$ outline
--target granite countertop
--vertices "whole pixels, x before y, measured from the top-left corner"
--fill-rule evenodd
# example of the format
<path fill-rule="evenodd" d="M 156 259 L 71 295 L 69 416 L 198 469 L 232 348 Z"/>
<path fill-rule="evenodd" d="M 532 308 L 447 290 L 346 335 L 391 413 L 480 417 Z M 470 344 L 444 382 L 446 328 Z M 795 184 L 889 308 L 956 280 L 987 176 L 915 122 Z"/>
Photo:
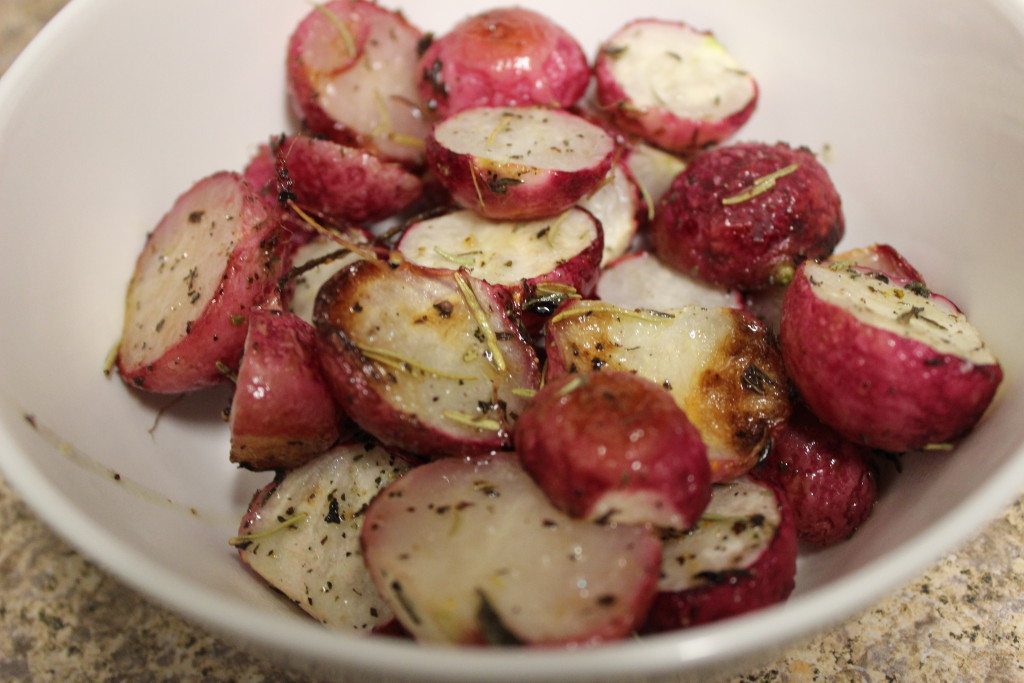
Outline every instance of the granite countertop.
<path fill-rule="evenodd" d="M 303 675 L 281 669 L 154 604 L 86 560 L 44 526 L 11 488 L 0 478 L 0 681 L 43 680 L 93 681 L 110 679 L 305 680 Z M 1024 657 L 1019 653 L 1024 632 L 1024 501 L 1018 501 L 963 548 L 938 562 L 927 573 L 879 603 L 837 627 L 787 649 L 776 661 L 732 680 L 747 681 L 1024 680 Z M 29 40 L 67 0 L 0 0 L 0 74 Z"/>

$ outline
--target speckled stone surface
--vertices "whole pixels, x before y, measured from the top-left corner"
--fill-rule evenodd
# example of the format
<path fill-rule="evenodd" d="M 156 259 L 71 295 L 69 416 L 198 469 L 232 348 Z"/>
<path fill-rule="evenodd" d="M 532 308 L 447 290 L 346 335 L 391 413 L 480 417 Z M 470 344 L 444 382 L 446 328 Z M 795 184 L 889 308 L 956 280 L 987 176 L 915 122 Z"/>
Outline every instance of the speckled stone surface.
<path fill-rule="evenodd" d="M 0 479 L 0 681 L 195 680 L 304 681 L 308 676 L 283 670 L 246 650 L 241 650 L 138 595 L 76 553 L 38 521 L 16 494 Z M 789 648 L 774 663 L 722 681 L 1024 681 L 1024 550 L 1024 502 L 1018 501 L 964 548 L 940 561 L 919 579 L 842 625 Z M 0 0 L 0 72 L 4 71 L 40 27 L 64 4 L 66 0 Z"/>

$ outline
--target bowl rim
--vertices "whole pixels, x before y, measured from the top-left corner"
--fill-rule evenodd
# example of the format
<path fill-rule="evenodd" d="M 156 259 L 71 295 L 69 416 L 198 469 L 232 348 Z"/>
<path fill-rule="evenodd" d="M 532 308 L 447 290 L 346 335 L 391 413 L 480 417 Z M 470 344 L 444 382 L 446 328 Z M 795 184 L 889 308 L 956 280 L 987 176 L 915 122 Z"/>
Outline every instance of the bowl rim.
<path fill-rule="evenodd" d="M 395 639 L 366 639 L 326 630 L 314 622 L 291 626 L 283 632 L 267 613 L 199 585 L 167 569 L 116 536 L 67 499 L 23 450 L 12 426 L 17 404 L 2 390 L 4 413 L 0 418 L 0 471 L 38 517 L 84 556 L 143 595 L 218 632 L 293 658 L 405 677 L 444 680 L 501 680 L 514 671 L 517 680 L 542 680 L 557 672 L 561 680 L 662 674 L 723 665 L 773 649 L 838 622 L 873 603 L 922 572 L 944 554 L 957 547 L 1019 495 L 1024 484 L 1024 445 L 1020 445 L 992 476 L 962 502 L 903 545 L 834 582 L 758 612 L 694 629 L 577 650 L 458 649 L 447 647 L 429 647 Z M 0 79 L 0 134 L 6 128 L 17 101 L 29 90 L 35 63 L 68 31 L 98 7 L 127 0 L 72 0 L 45 25 Z M 1024 42 L 1024 0 L 986 0 L 1015 27 Z"/>

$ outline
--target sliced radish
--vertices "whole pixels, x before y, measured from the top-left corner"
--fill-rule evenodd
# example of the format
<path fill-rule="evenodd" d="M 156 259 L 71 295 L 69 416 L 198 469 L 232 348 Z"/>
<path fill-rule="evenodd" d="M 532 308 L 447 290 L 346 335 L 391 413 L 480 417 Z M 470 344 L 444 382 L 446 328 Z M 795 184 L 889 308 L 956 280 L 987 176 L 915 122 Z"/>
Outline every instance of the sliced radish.
<path fill-rule="evenodd" d="M 287 267 L 291 242 L 279 233 L 280 223 L 239 174 L 223 172 L 202 179 L 180 197 L 147 239 L 127 291 L 124 326 L 116 364 L 124 381 L 138 388 L 161 393 L 175 393 L 195 390 L 224 381 L 223 366 L 236 370 L 242 352 L 251 309 L 271 292 L 281 271 Z"/>
<path fill-rule="evenodd" d="M 583 301 L 567 303 L 551 318 L 546 328 L 547 376 L 549 380 L 565 374 L 616 370 L 633 372 L 669 390 L 707 445 L 713 481 L 726 481 L 752 469 L 765 448 L 771 428 L 789 416 L 788 382 L 782 369 L 782 361 L 764 325 L 741 311 L 722 308 L 688 307 L 666 311 L 621 309 L 605 302 Z"/>
<path fill-rule="evenodd" d="M 240 559 L 268 583 L 317 620 L 332 628 L 363 634 L 392 620 L 392 611 L 377 590 L 364 564 L 359 539 L 368 505 L 377 492 L 408 470 L 408 464 L 377 447 L 352 444 L 337 447 L 301 467 L 279 475 L 273 482 L 256 493 L 232 543 L 239 548 Z"/>
<path fill-rule="evenodd" d="M 555 215 L 566 210 L 598 186 L 611 168 L 616 148 L 614 141 L 604 130 L 568 112 L 536 107 L 502 108 L 482 107 L 462 112 L 437 125 L 427 142 L 428 163 L 459 205 L 492 219 L 523 220 Z"/>
<path fill-rule="evenodd" d="M 668 190 L 676 176 L 686 169 L 686 162 L 680 158 L 639 141 L 629 149 L 625 157 L 625 162 L 632 177 L 639 189 L 644 203 L 645 216 L 648 221 L 653 220 L 657 204 Z"/>
<path fill-rule="evenodd" d="M 527 406 L 515 428 L 515 445 L 523 466 L 555 506 L 572 516 L 607 523 L 650 524 L 684 531 L 693 526 L 712 495 L 707 450 L 699 434 L 665 389 L 626 372 L 603 372 L 585 376 L 565 376 L 548 383 Z"/>
<path fill-rule="evenodd" d="M 943 447 L 971 429 L 988 406 L 1002 378 L 1001 367 L 976 330 L 961 313 L 955 312 L 928 292 L 897 285 L 886 275 L 839 263 L 830 266 L 805 261 L 787 291 L 783 306 L 780 340 L 788 371 L 813 413 L 846 438 L 871 447 L 896 452 L 934 446 Z"/>
<path fill-rule="evenodd" d="M 904 283 L 918 282 L 924 285 L 924 278 L 919 271 L 910 264 L 905 257 L 889 244 L 874 244 L 867 247 L 857 248 L 833 255 L 828 259 L 829 263 L 845 263 L 880 272 L 888 277 Z"/>
<path fill-rule="evenodd" d="M 460 272 L 427 269 L 408 263 L 358 261 L 333 277 L 321 290 L 314 313 L 321 342 L 321 360 L 340 404 L 356 423 L 383 442 L 417 454 L 441 456 L 484 452 L 510 445 L 509 433 L 526 400 L 517 389 L 535 389 L 539 383 L 538 358 L 505 312 L 511 303 L 500 290 Z"/>
<path fill-rule="evenodd" d="M 546 17 L 533 11 L 519 7 L 492 9 L 468 18 L 429 45 L 419 61 L 419 89 L 421 100 L 430 111 L 434 111 L 442 118 L 466 109 L 479 106 L 521 106 L 534 104 L 552 107 L 568 107 L 582 96 L 589 82 L 590 72 L 585 53 L 569 33 Z"/>
<path fill-rule="evenodd" d="M 643 618 L 657 582 L 661 548 L 656 538 L 642 527 L 604 526 L 570 519 L 554 508 L 521 468 L 511 453 L 480 459 L 445 459 L 417 468 L 381 492 L 368 509 L 361 539 L 369 573 L 404 627 L 419 640 L 431 642 L 553 645 L 597 642 L 626 636 Z"/>
<path fill-rule="evenodd" d="M 638 229 L 638 217 L 641 211 L 642 201 L 638 188 L 630 178 L 628 171 L 620 161 L 614 165 L 603 183 L 595 190 L 579 202 L 579 206 L 591 212 L 600 223 L 604 238 L 604 247 L 601 260 L 601 267 L 606 265 L 626 252 Z"/>
<path fill-rule="evenodd" d="M 618 31 L 601 46 L 595 65 L 598 102 L 620 128 L 641 137 L 659 147 L 676 152 L 690 152 L 723 140 L 735 133 L 751 116 L 758 98 L 757 83 L 709 32 L 699 31 L 681 22 L 644 19 L 631 22 Z"/>
<path fill-rule="evenodd" d="M 770 485 L 743 478 L 733 482 L 715 487 L 709 504 L 697 526 L 687 534 L 665 538 L 659 591 L 644 627 L 646 632 L 657 632 L 693 626 L 748 612 L 785 600 L 793 590 L 796 567 L 797 543 L 792 514 L 779 493 Z"/>
<path fill-rule="evenodd" d="M 602 229 L 591 213 L 573 207 L 561 215 L 545 219 L 519 222 L 496 222 L 485 219 L 470 211 L 460 211 L 412 224 L 405 232 L 397 248 L 410 262 L 429 267 L 455 270 L 463 268 L 471 275 L 492 284 L 506 287 L 521 297 L 524 286 L 544 282 L 565 284 L 585 295 L 592 291 L 597 277 L 602 248 Z"/>
<path fill-rule="evenodd" d="M 230 413 L 231 461 L 252 470 L 285 469 L 301 465 L 333 445 L 340 437 L 340 416 L 317 360 L 315 332 L 311 325 L 294 315 L 279 310 L 253 311 L 250 322 Z"/>
<path fill-rule="evenodd" d="M 646 308 L 658 310 L 677 308 L 690 305 L 709 307 L 722 307 L 741 308 L 742 299 L 738 293 L 726 291 L 693 279 L 662 264 L 654 255 L 647 252 L 639 252 L 621 257 L 602 271 L 596 290 L 597 297 L 606 302 L 625 308 Z"/>
<path fill-rule="evenodd" d="M 361 258 L 358 254 L 354 253 L 327 235 L 317 235 L 296 251 L 293 259 L 294 267 L 289 274 L 287 303 L 288 309 L 306 322 L 313 323 L 313 314 L 316 297 L 322 285 L 333 275 Z M 355 244 L 368 245 L 372 241 L 367 233 L 359 231 L 351 231 L 346 234 Z"/>
<path fill-rule="evenodd" d="M 417 46 L 423 35 L 400 14 L 363 0 L 332 0 L 314 8 L 297 27 L 290 40 L 287 63 L 288 83 L 293 109 L 311 132 L 328 137 L 341 144 L 363 147 L 390 159 L 413 164 L 422 163 L 423 143 L 430 125 L 419 105 L 416 87 Z"/>

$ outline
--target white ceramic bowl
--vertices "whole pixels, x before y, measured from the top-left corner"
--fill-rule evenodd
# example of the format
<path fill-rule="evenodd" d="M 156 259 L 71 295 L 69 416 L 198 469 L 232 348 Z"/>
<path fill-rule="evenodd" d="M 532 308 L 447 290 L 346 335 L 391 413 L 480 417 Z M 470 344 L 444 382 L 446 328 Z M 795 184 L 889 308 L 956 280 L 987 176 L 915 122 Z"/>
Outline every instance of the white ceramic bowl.
<path fill-rule="evenodd" d="M 163 399 L 141 396 L 101 374 L 104 357 L 120 333 L 123 291 L 146 232 L 191 182 L 219 168 L 241 168 L 259 141 L 290 126 L 284 95 L 283 60 L 287 35 L 310 5 L 300 0 L 76 0 L 43 31 L 0 83 L 0 321 L 0 463 L 6 476 L 45 520 L 82 551 L 137 589 L 195 619 L 261 647 L 341 671 L 462 679 L 622 676 L 687 671 L 693 674 L 742 661 L 841 619 L 912 576 L 996 513 L 1024 484 L 1024 412 L 1022 331 L 1024 180 L 1024 7 L 1015 1 L 865 0 L 856 3 L 641 0 L 631 3 L 529 1 L 571 30 L 591 52 L 601 38 L 635 15 L 678 17 L 714 30 L 760 81 L 764 98 L 742 138 L 831 147 L 829 169 L 844 199 L 848 231 L 844 246 L 889 241 L 907 254 L 934 286 L 962 304 L 1005 365 L 1005 386 L 980 426 L 952 455 L 910 456 L 899 479 L 888 484 L 872 518 L 849 543 L 801 557 L 797 590 L 788 604 L 709 627 L 579 652 L 512 652 L 426 648 L 391 640 L 356 640 L 307 622 L 246 572 L 226 543 L 254 489 L 268 478 L 239 471 L 227 462 L 228 431 L 217 415 L 229 396 L 220 391 L 174 403 L 149 434 Z M 464 0 L 406 1 L 408 17 L 423 28 L 440 32 L 482 5 Z"/>

